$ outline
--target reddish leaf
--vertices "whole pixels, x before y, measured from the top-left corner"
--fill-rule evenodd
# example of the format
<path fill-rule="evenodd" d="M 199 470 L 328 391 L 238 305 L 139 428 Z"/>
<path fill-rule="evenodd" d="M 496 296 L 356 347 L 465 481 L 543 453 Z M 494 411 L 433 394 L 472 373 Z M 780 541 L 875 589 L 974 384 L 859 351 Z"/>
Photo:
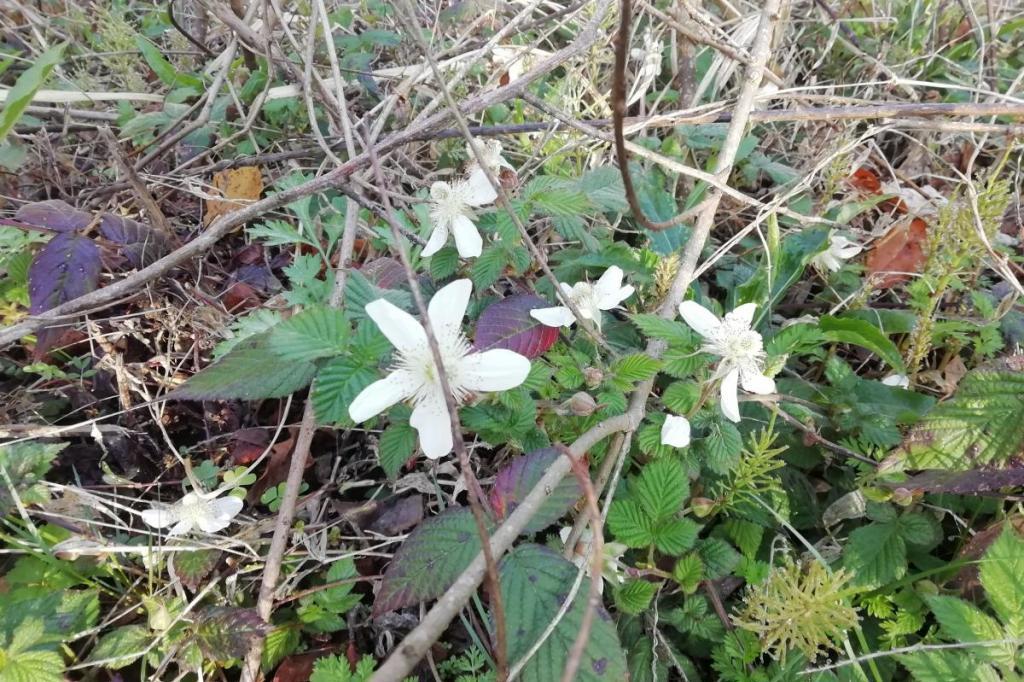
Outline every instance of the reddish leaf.
<path fill-rule="evenodd" d="M 517 458 L 497 474 L 493 487 L 488 497 L 491 506 L 500 519 L 505 519 L 513 512 L 541 478 L 560 454 L 556 448 L 545 448 Z M 538 532 L 559 519 L 575 504 L 582 494 L 581 487 L 575 478 L 569 477 L 564 479 L 555 489 L 551 491 L 545 501 L 524 530 L 524 533 Z"/>
<path fill-rule="evenodd" d="M 365 277 L 371 282 L 382 289 L 390 289 L 399 288 L 408 283 L 404 268 L 397 260 L 387 257 L 380 257 L 364 265 L 360 270 Z"/>
<path fill-rule="evenodd" d="M 331 655 L 331 649 L 319 649 L 315 651 L 299 654 L 294 654 L 287 657 L 281 662 L 276 671 L 272 682 L 308 682 L 311 676 L 315 662 L 320 658 Z"/>
<path fill-rule="evenodd" d="M 101 265 L 100 250 L 93 241 L 72 232 L 66 232 L 57 235 L 37 254 L 29 270 L 29 292 L 32 314 L 38 314 L 97 289 Z"/>
<path fill-rule="evenodd" d="M 140 269 L 147 266 L 167 254 L 171 250 L 169 241 L 164 235 L 139 222 L 109 213 L 102 213 L 100 220 L 99 231 L 105 238 L 122 246 L 121 251 L 133 267 Z"/>
<path fill-rule="evenodd" d="M 467 507 L 451 506 L 439 515 L 422 523 L 414 529 L 397 550 L 383 577 L 373 608 L 374 614 L 378 615 L 438 597 L 446 591 L 480 551 L 481 543 L 472 511 Z"/>
<path fill-rule="evenodd" d="M 226 661 L 236 658 L 243 658 L 256 640 L 261 640 L 271 628 L 260 616 L 256 609 L 229 607 L 208 607 L 199 613 L 196 619 L 197 623 L 195 631 L 196 642 L 205 657 L 215 661 Z"/>
<path fill-rule="evenodd" d="M 866 264 L 869 274 L 881 276 L 877 288 L 889 288 L 909 278 L 907 273 L 917 273 L 925 262 L 924 243 L 927 237 L 928 224 L 920 218 L 914 218 L 909 221 L 903 221 L 893 226 L 874 246 L 868 255 Z"/>
<path fill-rule="evenodd" d="M 17 219 L 28 224 L 53 230 L 59 232 L 70 232 L 83 229 L 90 224 L 93 216 L 89 213 L 75 208 L 61 200 L 48 200 L 22 206 L 15 215 Z"/>
<path fill-rule="evenodd" d="M 847 180 L 848 184 L 861 191 L 868 194 L 877 194 L 881 192 L 881 183 L 879 178 L 876 173 L 868 169 L 862 167 L 855 170 Z"/>
<path fill-rule="evenodd" d="M 477 323 L 474 346 L 480 351 L 497 348 L 512 350 L 528 358 L 535 358 L 547 351 L 558 339 L 558 329 L 544 325 L 531 317 L 529 313 L 532 309 L 550 307 L 549 303 L 538 297 L 530 295 L 516 295 L 501 300 L 485 309 L 481 314 Z"/>
<path fill-rule="evenodd" d="M 419 524 L 423 519 L 424 512 L 422 495 L 416 494 L 406 497 L 393 497 L 385 501 L 377 511 L 372 520 L 366 527 L 367 530 L 384 535 L 392 536 L 403 532 Z"/>
<path fill-rule="evenodd" d="M 232 464 L 236 466 L 247 466 L 257 459 L 265 449 L 269 440 L 269 431 L 259 428 L 246 428 L 235 432 L 231 438 L 230 457 Z"/>

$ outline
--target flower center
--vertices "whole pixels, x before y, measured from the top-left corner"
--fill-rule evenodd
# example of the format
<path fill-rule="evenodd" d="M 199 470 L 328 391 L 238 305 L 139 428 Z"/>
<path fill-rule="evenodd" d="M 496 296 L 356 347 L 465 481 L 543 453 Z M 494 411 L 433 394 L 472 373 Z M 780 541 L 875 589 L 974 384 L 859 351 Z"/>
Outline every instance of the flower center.
<path fill-rule="evenodd" d="M 749 328 L 746 324 L 730 319 L 728 315 L 715 336 L 706 347 L 708 351 L 720 356 L 728 363 L 735 366 L 752 365 L 759 368 L 766 355 L 763 349 L 763 343 L 761 335 Z"/>
<path fill-rule="evenodd" d="M 415 385 L 412 398 L 413 402 L 417 404 L 423 400 L 443 392 L 438 371 L 430 347 L 426 345 L 411 352 L 399 354 L 396 370 L 408 372 Z M 472 351 L 469 342 L 458 328 L 451 328 L 437 335 L 438 346 L 450 389 L 457 405 L 463 403 L 470 392 L 465 386 L 461 360 Z"/>

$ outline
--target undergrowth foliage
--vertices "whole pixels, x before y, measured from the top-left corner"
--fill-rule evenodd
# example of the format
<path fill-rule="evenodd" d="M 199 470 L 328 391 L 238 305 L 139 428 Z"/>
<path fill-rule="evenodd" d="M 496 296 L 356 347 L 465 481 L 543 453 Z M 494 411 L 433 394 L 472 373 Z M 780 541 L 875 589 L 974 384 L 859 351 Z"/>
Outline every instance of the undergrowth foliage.
<path fill-rule="evenodd" d="M 0 358 L 0 543 L 0 682 L 118 679 L 420 680 L 553 682 L 571 665 L 574 680 L 897 681 L 1024 680 L 1024 467 L 1024 329 L 1018 88 L 1024 21 L 997 2 L 984 10 L 929 1 L 811 11 L 799 3 L 772 17 L 753 2 L 699 8 L 658 1 L 625 13 L 626 43 L 613 46 L 610 2 L 538 7 L 317 1 L 294 6 L 114 3 L 95 14 L 53 3 L 0 12 L 10 31 L 1 65 L 0 153 L 5 215 L 0 221 L 0 317 L 13 341 Z M 749 114 L 743 64 L 757 60 L 761 44 L 771 54 Z M 507 543 L 480 575 L 477 559 L 491 534 Z M 449 93 L 466 111 L 438 123 Z M 608 112 L 627 127 L 615 153 Z M 110 301 L 103 292 L 127 280 L 139 287 Z M 893 105 L 882 123 L 867 103 Z M 447 608 L 449 620 L 419 640 Z"/>

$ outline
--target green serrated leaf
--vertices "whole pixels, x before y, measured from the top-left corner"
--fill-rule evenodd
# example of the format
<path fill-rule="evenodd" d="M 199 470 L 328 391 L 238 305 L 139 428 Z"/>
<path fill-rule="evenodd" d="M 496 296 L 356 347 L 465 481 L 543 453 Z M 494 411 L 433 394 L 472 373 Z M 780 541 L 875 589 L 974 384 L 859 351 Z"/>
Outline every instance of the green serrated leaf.
<path fill-rule="evenodd" d="M 621 612 L 632 615 L 637 615 L 646 610 L 649 606 L 657 591 L 657 586 L 653 583 L 643 580 L 635 579 L 617 587 L 614 592 L 614 600 L 617 607 Z"/>
<path fill-rule="evenodd" d="M 660 365 L 658 361 L 644 353 L 636 353 L 621 358 L 615 362 L 611 368 L 611 373 L 615 383 L 623 387 L 628 388 L 635 382 L 649 379 L 656 374 Z"/>
<path fill-rule="evenodd" d="M 204 549 L 199 550 L 176 552 L 173 557 L 175 573 L 184 585 L 194 592 L 215 567 L 221 556 L 221 551 L 216 549 Z"/>
<path fill-rule="evenodd" d="M 65 679 L 63 675 L 64 667 L 63 660 L 60 654 L 47 640 L 43 622 L 33 618 L 26 618 L 13 632 L 9 641 L 0 640 L 0 682 L 60 682 Z"/>
<path fill-rule="evenodd" d="M 721 420 L 716 420 L 709 423 L 707 435 L 695 443 L 697 451 L 702 454 L 709 469 L 719 474 L 729 473 L 739 461 L 743 448 L 742 437 L 735 425 L 730 422 Z"/>
<path fill-rule="evenodd" d="M 506 250 L 499 245 L 495 245 L 485 249 L 481 255 L 473 261 L 471 272 L 471 278 L 473 282 L 475 291 L 483 291 L 496 282 L 508 262 L 508 255 Z"/>
<path fill-rule="evenodd" d="M 66 447 L 68 443 L 45 443 L 41 441 L 23 441 L 0 445 L 0 462 L 22 502 L 26 504 L 40 504 L 49 501 L 49 493 L 43 482 L 52 465 L 53 460 Z M 0 485 L 0 504 L 10 509 L 14 504 L 10 489 L 5 485 Z"/>
<path fill-rule="evenodd" d="M 989 602 L 1005 626 L 1009 636 L 1018 639 L 1024 637 L 1024 611 L 1020 608 L 1024 601 L 1024 541 L 1014 531 L 1011 524 L 1007 523 L 1006 527 L 984 556 L 979 569 L 979 576 Z"/>
<path fill-rule="evenodd" d="M 961 382 L 955 397 L 935 406 L 915 425 L 901 449 L 910 468 L 965 470 L 983 466 L 1000 465 L 1024 451 L 1024 365 L 1019 358 L 1008 360 L 996 366 L 971 370 Z"/>
<path fill-rule="evenodd" d="M 436 281 L 442 281 L 453 275 L 458 270 L 459 264 L 459 258 L 457 250 L 453 247 L 444 247 L 429 257 L 429 271 L 432 278 Z"/>
<path fill-rule="evenodd" d="M 635 314 L 630 316 L 630 319 L 647 338 L 665 340 L 667 343 L 690 347 L 695 341 L 693 333 L 687 325 L 677 320 L 667 320 L 658 315 L 652 314 Z"/>
<path fill-rule="evenodd" d="M 608 526 L 616 540 L 632 548 L 645 548 L 654 544 L 654 538 L 651 521 L 638 503 L 631 500 L 614 500 L 607 519 Z"/>
<path fill-rule="evenodd" d="M 631 488 L 634 498 L 639 504 L 648 518 L 655 522 L 670 518 L 681 510 L 683 503 L 689 494 L 689 481 L 681 463 L 673 458 L 666 457 L 658 459 L 645 465 Z"/>
<path fill-rule="evenodd" d="M 354 398 L 365 388 L 378 378 L 375 370 L 349 357 L 343 356 L 328 361 L 319 372 L 312 391 L 312 399 L 318 422 L 323 424 L 338 423 L 351 423 L 348 413 L 348 408 Z"/>
<path fill-rule="evenodd" d="M 268 344 L 271 351 L 286 361 L 310 361 L 342 354 L 346 349 L 350 332 L 350 322 L 342 311 L 322 306 L 316 306 L 303 311 L 275 326 L 270 332 Z"/>
<path fill-rule="evenodd" d="M 255 608 L 245 608 L 222 606 L 205 608 L 195 615 L 195 634 L 196 642 L 205 657 L 211 660 L 223 662 L 244 657 L 254 642 L 263 638 L 269 627 Z"/>
<path fill-rule="evenodd" d="M 308 385 L 317 371 L 316 365 L 308 362 L 276 362 L 267 347 L 269 333 L 253 337 L 240 345 L 218 362 L 202 370 L 168 395 L 169 399 L 202 400 L 218 400 L 231 399 L 252 400 L 286 396 Z"/>
<path fill-rule="evenodd" d="M 652 531 L 655 547 L 664 554 L 671 556 L 679 556 L 693 547 L 696 541 L 700 528 L 695 522 L 687 518 L 662 520 L 656 524 Z"/>
<path fill-rule="evenodd" d="M 741 555 L 727 542 L 719 538 L 712 537 L 702 540 L 698 549 L 699 554 L 704 562 L 706 578 L 717 579 L 730 575 L 735 569 L 741 559 Z"/>
<path fill-rule="evenodd" d="M 297 625 L 287 624 L 275 628 L 268 633 L 265 639 L 261 660 L 261 668 L 265 673 L 273 669 L 287 656 L 296 651 L 301 641 L 301 634 Z"/>
<path fill-rule="evenodd" d="M 87 660 L 108 669 L 119 669 L 129 665 L 142 656 L 152 639 L 153 635 L 146 626 L 139 625 L 129 625 L 116 628 L 102 636 L 90 654 Z"/>
<path fill-rule="evenodd" d="M 163 83 L 173 88 L 186 87 L 194 94 L 202 93 L 205 87 L 202 80 L 194 76 L 180 72 L 165 58 L 157 47 L 143 36 L 136 35 L 136 43 L 145 61 Z"/>
<path fill-rule="evenodd" d="M 684 554 L 677 562 L 673 570 L 673 577 L 680 585 L 685 594 L 693 594 L 697 589 L 704 576 L 704 567 L 703 562 L 697 553 Z"/>
<path fill-rule="evenodd" d="M 982 664 L 976 659 L 962 652 L 942 650 L 928 650 L 897 655 L 897 659 L 911 672 L 916 682 L 950 682 L 954 680 L 970 680 L 974 682 L 996 682 L 1002 679 L 990 666 Z"/>
<path fill-rule="evenodd" d="M 567 180 L 552 176 L 537 176 L 524 187 L 521 194 L 524 200 L 530 203 L 534 209 L 543 214 L 551 216 L 573 216 L 587 211 L 591 207 L 586 195 Z"/>
<path fill-rule="evenodd" d="M 1003 629 L 996 620 L 968 602 L 951 596 L 931 595 L 925 599 L 946 635 L 954 642 L 969 644 L 986 641 L 997 641 L 1005 638 Z M 1011 670 L 1014 666 L 1016 646 L 1008 642 L 1004 644 L 982 647 L 972 647 L 972 652 L 982 658 Z"/>
<path fill-rule="evenodd" d="M 699 385 L 693 382 L 676 381 L 672 383 L 666 388 L 661 397 L 663 404 L 673 412 L 680 415 L 686 415 L 696 406 L 700 398 L 701 389 Z"/>
<path fill-rule="evenodd" d="M 577 567 L 548 548 L 527 544 L 512 549 L 499 566 L 502 593 L 505 606 L 509 660 L 518 660 L 530 650 L 557 614 L 577 574 Z M 524 682 L 548 682 L 559 679 L 565 664 L 565 657 L 579 633 L 581 621 L 588 608 L 586 590 L 581 590 L 562 619 L 522 670 L 520 679 Z M 575 679 L 579 682 L 597 682 L 626 679 L 626 662 L 613 619 L 599 606 Z"/>
<path fill-rule="evenodd" d="M 856 529 L 850 534 L 843 558 L 844 566 L 854 574 L 852 585 L 868 588 L 877 587 L 899 579 L 905 575 L 907 567 L 905 542 L 901 534 L 901 527 L 898 521 L 880 523 L 873 523 Z"/>
<path fill-rule="evenodd" d="M 384 470 L 389 480 L 394 480 L 403 465 L 412 457 L 417 441 L 417 434 L 407 421 L 393 421 L 382 433 L 379 444 L 379 463 Z"/>

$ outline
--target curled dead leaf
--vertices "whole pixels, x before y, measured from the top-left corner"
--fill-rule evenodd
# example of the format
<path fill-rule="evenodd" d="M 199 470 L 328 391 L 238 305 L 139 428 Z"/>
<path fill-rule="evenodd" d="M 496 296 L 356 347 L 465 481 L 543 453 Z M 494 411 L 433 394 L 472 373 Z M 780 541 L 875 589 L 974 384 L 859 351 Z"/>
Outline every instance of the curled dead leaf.
<path fill-rule="evenodd" d="M 913 218 L 908 221 L 902 221 L 894 225 L 873 247 L 866 259 L 867 272 L 879 279 L 877 287 L 882 289 L 889 288 L 908 279 L 909 275 L 919 272 L 926 260 L 924 248 L 928 227 L 926 222 L 919 218 Z"/>
<path fill-rule="evenodd" d="M 204 220 L 204 226 L 208 226 L 217 218 L 235 211 L 249 203 L 258 200 L 264 188 L 262 176 L 259 168 L 254 166 L 246 166 L 238 168 L 229 169 L 216 173 L 213 177 L 211 183 L 212 187 L 211 194 L 219 194 L 222 199 L 207 198 Z"/>

